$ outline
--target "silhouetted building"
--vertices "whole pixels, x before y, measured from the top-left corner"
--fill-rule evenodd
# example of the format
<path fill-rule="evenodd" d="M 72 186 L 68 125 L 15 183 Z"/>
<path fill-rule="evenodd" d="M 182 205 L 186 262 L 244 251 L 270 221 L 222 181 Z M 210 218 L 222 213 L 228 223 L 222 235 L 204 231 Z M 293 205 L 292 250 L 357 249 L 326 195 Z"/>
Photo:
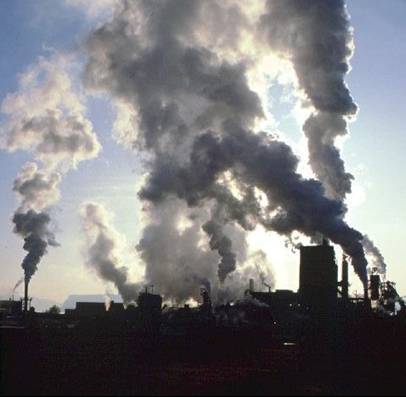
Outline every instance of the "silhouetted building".
<path fill-rule="evenodd" d="M 11 300 L 1 300 L 0 303 L 0 315 L 3 316 L 17 316 L 21 314 L 23 309 L 23 306 L 22 301 L 16 301 L 9 299 Z"/>
<path fill-rule="evenodd" d="M 381 283 L 380 276 L 376 274 L 375 275 L 371 275 L 370 280 L 370 285 L 371 297 L 370 295 L 371 300 L 375 301 L 379 300 L 380 296 L 380 289 Z"/>
<path fill-rule="evenodd" d="M 106 306 L 104 303 L 86 302 L 76 302 L 76 309 L 68 309 L 64 311 L 66 315 L 78 318 L 95 318 L 100 317 L 106 314 Z"/>
<path fill-rule="evenodd" d="M 156 294 L 150 293 L 146 290 L 145 292 L 140 293 L 137 300 L 137 304 L 140 311 L 142 315 L 146 315 L 152 317 L 161 315 L 162 305 L 162 297 Z"/>
<path fill-rule="evenodd" d="M 323 245 L 315 246 L 304 246 L 300 248 L 300 279 L 299 294 L 301 303 L 310 307 L 312 311 L 316 312 L 327 313 L 335 308 L 337 301 L 338 269 L 335 260 L 334 248 L 324 241 Z"/>
<path fill-rule="evenodd" d="M 123 303 L 116 303 L 113 301 L 111 301 L 111 302 L 108 309 L 108 313 L 112 315 L 123 315 L 125 312 L 125 308 Z"/>

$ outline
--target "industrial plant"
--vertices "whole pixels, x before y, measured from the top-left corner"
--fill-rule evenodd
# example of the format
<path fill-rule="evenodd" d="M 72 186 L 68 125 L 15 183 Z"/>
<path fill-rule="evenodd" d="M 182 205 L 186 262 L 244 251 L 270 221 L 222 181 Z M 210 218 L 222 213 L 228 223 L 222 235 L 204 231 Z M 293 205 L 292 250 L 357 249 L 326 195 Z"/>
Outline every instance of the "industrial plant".
<path fill-rule="evenodd" d="M 197 306 L 169 306 L 151 285 L 139 293 L 136 304 L 77 302 L 75 309 L 68 309 L 63 313 L 35 313 L 29 294 L 29 283 L 25 281 L 24 298 L 18 301 L 11 299 L 0 302 L 2 346 L 2 387 L 5 392 L 22 393 L 33 390 L 46 394 L 59 390 L 63 392 L 86 393 L 85 380 L 80 378 L 76 364 L 88 366 L 79 370 L 91 379 L 98 376 L 99 365 L 112 373 L 100 384 L 89 386 L 90 390 L 97 390 L 108 395 L 118 378 L 123 384 L 116 389 L 123 393 L 160 393 L 169 390 L 180 393 L 196 390 L 202 393 L 235 393 L 234 384 L 241 384 L 241 388 L 253 387 L 245 380 L 246 372 L 263 383 L 263 389 L 255 389 L 261 394 L 275 389 L 284 394 L 314 394 L 309 385 L 321 383 L 320 390 L 333 393 L 359 391 L 368 392 L 377 387 L 375 380 L 352 379 L 352 383 L 342 383 L 342 371 L 350 380 L 355 376 L 347 373 L 358 359 L 372 360 L 366 368 L 380 366 L 389 358 L 388 347 L 373 359 L 357 349 L 374 348 L 399 340 L 400 353 L 406 329 L 406 311 L 404 302 L 397 292 L 394 283 L 384 280 L 372 270 L 363 295 L 354 297 L 349 294 L 349 264 L 346 256 L 338 263 L 333 246 L 325 239 L 321 245 L 300 247 L 300 274 L 298 291 L 272 290 L 262 279 L 262 285 L 256 285 L 253 279 L 248 280 L 245 294 L 235 301 L 218 304 L 211 299 L 209 287 L 200 286 L 201 303 Z M 161 364 L 167 361 L 171 365 L 182 365 L 182 380 Z M 44 377 L 55 371 L 62 371 L 59 375 L 68 377 L 60 382 L 45 382 Z M 275 375 L 275 371 L 294 378 L 292 385 L 286 385 Z M 26 368 L 28 372 L 27 383 L 18 383 L 15 376 Z M 321 365 L 327 373 L 320 378 L 307 372 Z M 201 367 L 214 378 L 201 383 Z M 40 371 L 29 358 L 42 360 L 44 367 Z M 223 375 L 223 365 L 233 365 L 232 374 Z M 114 365 L 120 365 L 127 369 L 122 373 L 117 374 Z M 384 364 L 391 374 L 399 374 L 390 365 Z M 78 384 L 66 382 L 73 377 L 81 379 Z M 381 381 L 379 391 L 388 387 L 387 381 Z M 398 379 L 392 386 L 394 392 L 402 381 Z M 130 368 L 139 372 L 135 375 L 127 375 Z M 330 376 L 340 373 L 340 381 Z M 159 377 L 156 384 L 147 379 Z M 162 383 L 163 370 L 168 378 Z M 63 373 L 65 366 L 69 367 L 71 372 Z M 218 360 L 226 360 L 226 364 L 219 364 Z M 245 363 L 242 370 L 240 360 Z"/>

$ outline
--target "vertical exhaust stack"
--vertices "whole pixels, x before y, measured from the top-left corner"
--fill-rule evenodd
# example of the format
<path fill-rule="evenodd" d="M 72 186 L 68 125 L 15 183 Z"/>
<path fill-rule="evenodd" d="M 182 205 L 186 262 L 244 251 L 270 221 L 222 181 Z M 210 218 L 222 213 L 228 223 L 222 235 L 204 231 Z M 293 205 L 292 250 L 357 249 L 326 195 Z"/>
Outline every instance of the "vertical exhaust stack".
<path fill-rule="evenodd" d="M 249 281 L 249 292 L 255 292 L 255 287 L 254 280 L 251 278 Z"/>
<path fill-rule="evenodd" d="M 28 296 L 28 292 L 29 282 L 28 278 L 25 278 L 24 285 L 24 312 L 27 313 L 28 311 L 28 300 L 29 300 Z"/>
<path fill-rule="evenodd" d="M 367 283 L 364 287 L 364 303 L 366 308 L 370 309 L 371 307 L 371 300 L 369 296 L 369 290 L 368 285 Z"/>
<path fill-rule="evenodd" d="M 342 267 L 342 278 L 341 285 L 342 297 L 345 301 L 349 299 L 349 270 L 347 256 L 343 254 Z"/>

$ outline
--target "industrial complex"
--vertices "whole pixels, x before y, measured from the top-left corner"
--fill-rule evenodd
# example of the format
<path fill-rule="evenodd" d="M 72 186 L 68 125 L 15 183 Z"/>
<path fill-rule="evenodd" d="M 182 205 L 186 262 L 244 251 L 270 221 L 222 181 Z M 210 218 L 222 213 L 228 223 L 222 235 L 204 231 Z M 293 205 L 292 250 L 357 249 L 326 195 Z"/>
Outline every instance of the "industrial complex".
<path fill-rule="evenodd" d="M 27 282 L 24 299 L 17 301 L 11 299 L 0 302 L 2 347 L 2 393 L 21 394 L 34 391 L 40 394 L 87 393 L 97 391 L 102 394 L 153 394 L 214 393 L 239 394 L 253 389 L 257 395 L 276 391 L 283 394 L 358 393 L 386 392 L 396 394 L 404 385 L 403 369 L 396 364 L 405 352 L 406 315 L 404 302 L 396 291 L 394 283 L 388 282 L 372 271 L 362 297 L 353 297 L 349 295 L 348 261 L 345 255 L 338 264 L 333 247 L 324 240 L 321 245 L 300 247 L 300 282 L 298 291 L 273 290 L 267 285 L 256 286 L 253 280 L 248 280 L 244 296 L 234 302 L 218 304 L 212 302 L 209 288 L 201 287 L 201 301 L 199 306 L 170 307 L 149 287 L 139 294 L 136 304 L 77 302 L 75 308 L 61 313 L 37 313 L 31 308 Z M 22 372 L 29 374 L 23 383 L 19 381 Z M 381 376 L 368 378 L 374 371 Z"/>

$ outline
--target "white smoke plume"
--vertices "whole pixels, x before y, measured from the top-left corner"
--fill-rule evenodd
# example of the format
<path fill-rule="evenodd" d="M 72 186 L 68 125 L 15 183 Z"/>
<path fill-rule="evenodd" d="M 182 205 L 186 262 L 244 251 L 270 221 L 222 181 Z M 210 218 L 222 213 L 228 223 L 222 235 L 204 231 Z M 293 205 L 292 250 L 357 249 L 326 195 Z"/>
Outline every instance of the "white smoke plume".
<path fill-rule="evenodd" d="M 375 245 L 371 239 L 366 235 L 364 235 L 363 244 L 365 251 L 367 255 L 370 260 L 370 268 L 373 269 L 375 268 L 382 276 L 386 277 L 386 273 L 387 267 L 384 257 L 380 251 Z"/>
<path fill-rule="evenodd" d="M 230 228 L 237 228 L 243 235 L 260 224 L 269 229 L 288 236 L 297 231 L 312 237 L 321 234 L 338 244 L 352 257 L 352 263 L 361 280 L 366 283 L 366 261 L 362 244 L 363 235 L 349 226 L 344 220 L 346 211 L 341 192 L 349 190 L 341 179 L 340 159 L 334 145 L 336 130 L 342 130 L 342 117 L 355 113 L 355 108 L 342 79 L 348 68 L 346 61 L 350 54 L 341 48 L 341 41 L 337 42 L 338 57 L 344 62 L 336 77 L 327 81 L 330 76 L 317 61 L 313 49 L 306 52 L 311 67 L 323 71 L 321 85 L 311 92 L 312 82 L 299 80 L 316 109 L 313 116 L 329 125 L 330 130 L 321 126 L 323 149 L 331 151 L 336 165 L 329 172 L 329 185 L 322 174 L 318 175 L 322 182 L 304 178 L 297 172 L 298 160 L 289 146 L 268 133 L 255 130 L 257 120 L 265 117 L 260 97 L 249 85 L 249 59 L 225 56 L 229 47 L 235 46 L 228 29 L 224 34 L 218 25 L 216 45 L 206 45 L 209 40 L 195 38 L 208 35 L 204 17 L 210 8 L 230 13 L 230 17 L 243 31 L 249 19 L 240 1 L 227 8 L 214 1 L 142 1 L 120 2 L 112 20 L 98 27 L 89 37 L 87 47 L 89 58 L 84 77 L 87 90 L 107 92 L 117 104 L 116 134 L 121 142 L 148 156 L 146 182 L 139 194 L 149 214 L 139 247 L 140 253 L 146 264 L 146 275 L 166 294 L 179 299 L 194 295 L 191 291 L 204 278 L 213 280 L 213 272 L 227 283 L 244 263 L 244 258 L 239 259 L 236 251 L 237 245 L 231 242 Z M 269 22 L 279 10 L 287 25 L 292 26 L 288 14 L 296 12 L 294 1 L 271 2 L 258 23 L 258 46 L 263 46 L 261 39 L 265 30 L 267 44 L 296 56 L 282 39 L 283 27 L 268 31 Z M 199 214 L 188 234 L 180 233 L 176 226 L 177 219 L 188 217 L 192 209 Z M 330 14 L 330 22 L 348 26 L 346 14 L 341 15 L 338 0 Z M 216 271 L 211 268 L 218 260 L 217 252 L 211 259 L 201 241 L 220 253 L 220 269 Z M 178 273 L 182 267 L 188 270 L 181 274 L 199 276 L 181 281 L 191 287 L 180 289 Z M 311 9 L 326 9 L 320 1 L 313 1 Z M 211 218 L 216 208 L 221 208 L 222 215 Z M 200 236 L 202 227 L 208 234 L 206 241 Z M 313 15 L 303 7 L 303 18 Z M 313 40 L 313 35 L 304 35 L 303 40 Z M 279 19 L 271 26 L 281 26 Z M 344 188 L 338 189 L 338 179 Z M 260 195 L 267 197 L 264 203 Z"/>
<path fill-rule="evenodd" d="M 23 150 L 31 152 L 36 162 L 27 163 L 15 180 L 13 188 L 20 204 L 13 217 L 14 231 L 24 238 L 24 248 L 28 253 L 22 264 L 27 282 L 35 273 L 41 258 L 46 254 L 48 244 L 56 245 L 55 239 L 50 229 L 51 221 L 49 210 L 60 198 L 60 184 L 65 173 L 74 168 L 82 161 L 96 157 L 100 150 L 100 145 L 94 132 L 91 123 L 86 116 L 83 96 L 74 88 L 71 77 L 73 60 L 68 55 L 56 55 L 50 59 L 40 58 L 38 62 L 28 68 L 19 78 L 19 86 L 17 92 L 7 95 L 1 105 L 1 110 L 6 120 L 0 128 L 0 148 L 12 152 Z"/>
<path fill-rule="evenodd" d="M 111 222 L 109 214 L 103 206 L 97 203 L 85 203 L 81 209 L 81 214 L 83 221 L 83 229 L 86 239 L 86 260 L 88 265 L 95 270 L 100 278 L 106 281 L 114 284 L 123 299 L 124 303 L 130 303 L 136 299 L 139 288 L 138 284 L 132 283 L 128 280 L 128 269 L 121 265 L 122 260 L 120 257 L 120 247 L 122 244 L 122 238 L 114 228 Z"/>
<path fill-rule="evenodd" d="M 19 77 L 19 88 L 17 92 L 7 95 L 1 105 L 1 111 L 7 118 L 6 123 L 0 128 L 1 148 L 13 152 L 19 150 L 26 150 L 33 153 L 35 159 L 43 163 L 46 168 L 56 168 L 63 165 L 63 169 L 76 167 L 79 162 L 96 157 L 100 150 L 100 145 L 94 132 L 91 123 L 87 118 L 85 112 L 84 98 L 74 86 L 70 76 L 74 70 L 70 57 L 66 55 L 55 55 L 52 59 L 39 58 L 38 62 L 31 66 Z"/>

